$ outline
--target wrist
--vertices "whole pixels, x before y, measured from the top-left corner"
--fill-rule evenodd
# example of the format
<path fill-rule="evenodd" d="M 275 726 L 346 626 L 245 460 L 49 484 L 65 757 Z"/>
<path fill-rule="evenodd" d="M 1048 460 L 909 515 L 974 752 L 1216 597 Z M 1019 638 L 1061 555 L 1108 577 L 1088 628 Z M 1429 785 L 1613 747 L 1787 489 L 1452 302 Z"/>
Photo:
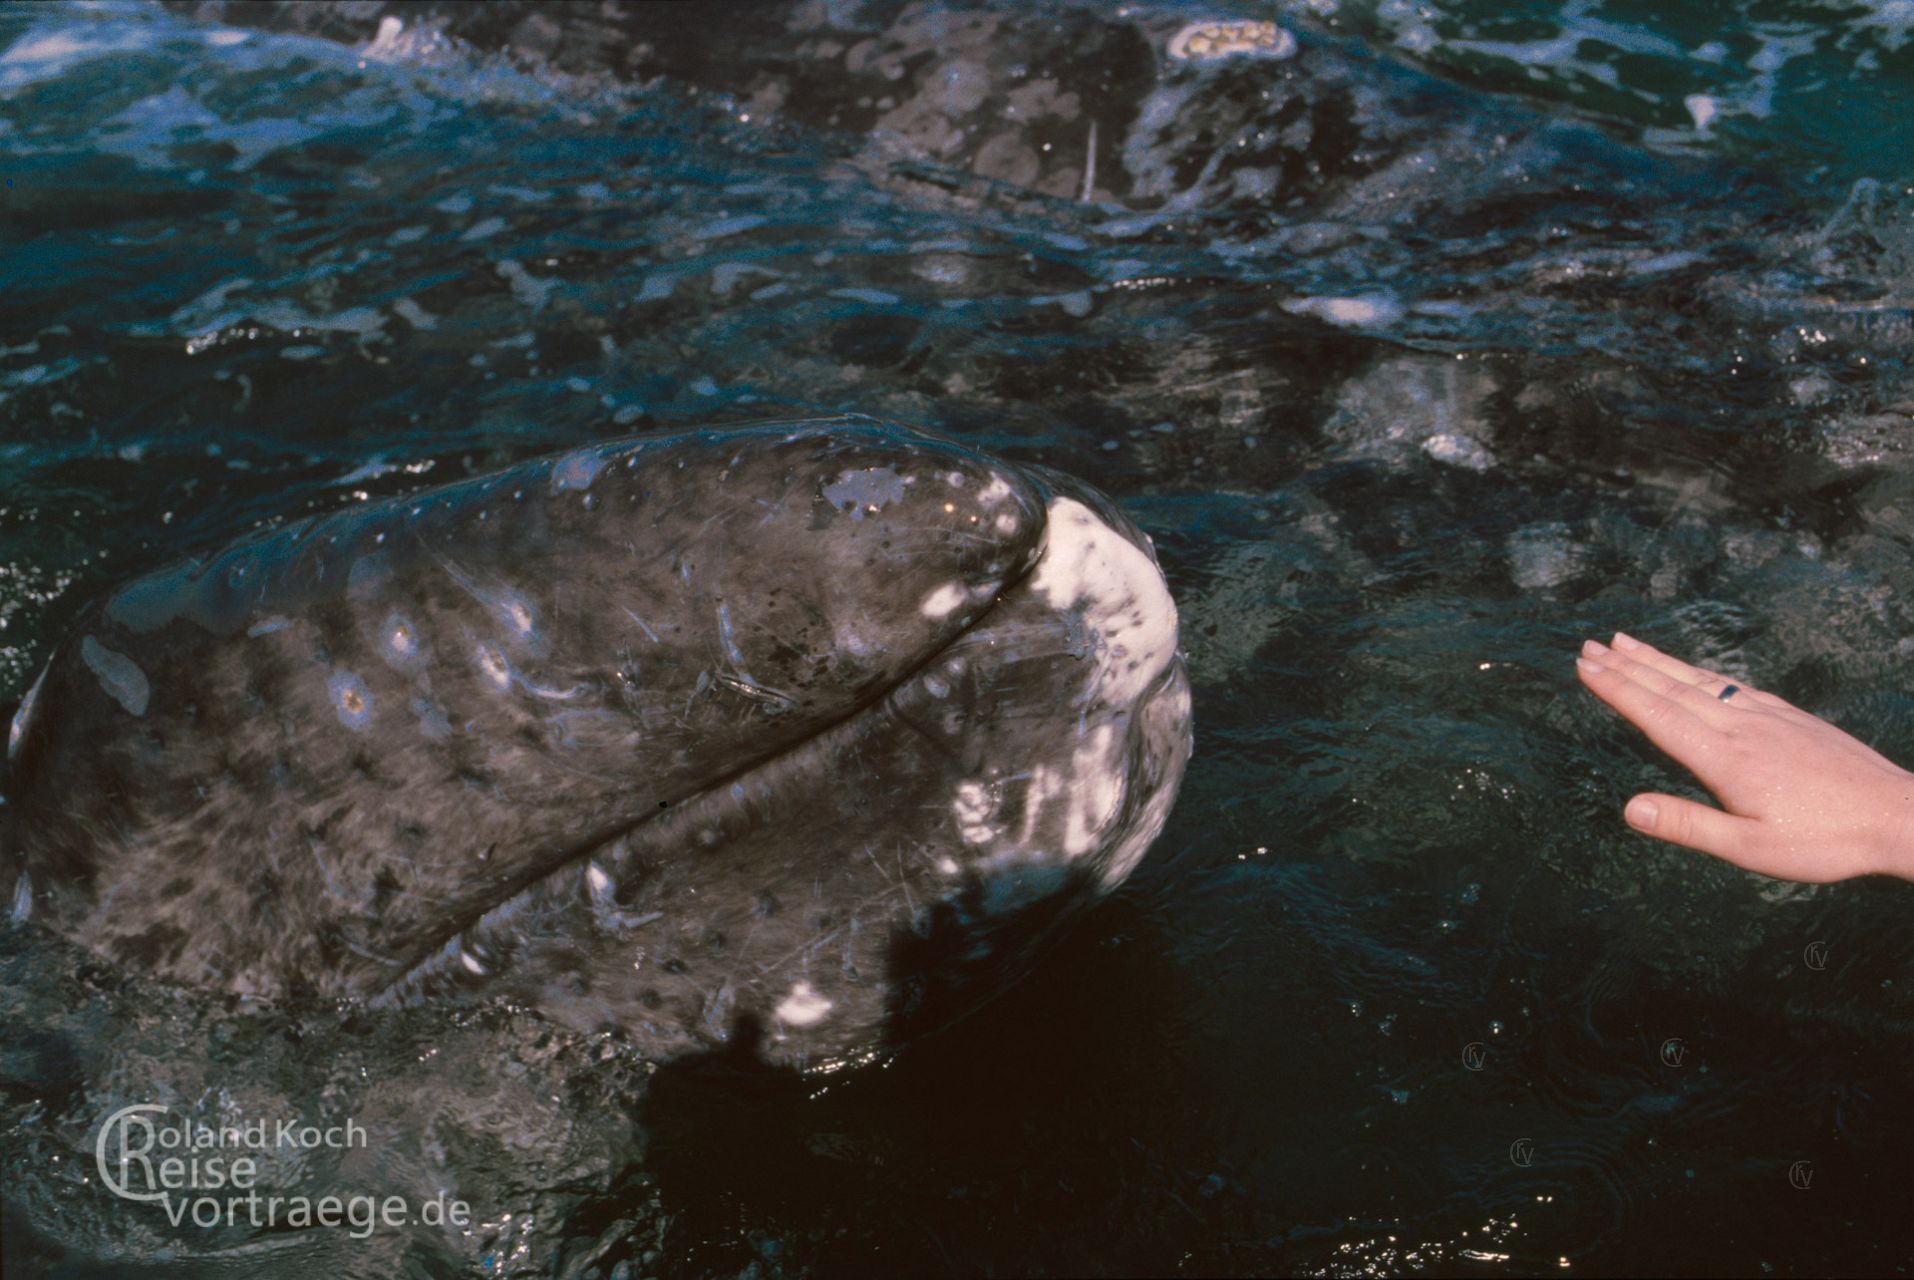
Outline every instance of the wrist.
<path fill-rule="evenodd" d="M 1914 882 L 1914 774 L 1903 770 L 1899 773 L 1887 795 L 1889 802 L 1886 819 L 1882 824 L 1882 838 L 1876 853 L 1874 870 Z"/>

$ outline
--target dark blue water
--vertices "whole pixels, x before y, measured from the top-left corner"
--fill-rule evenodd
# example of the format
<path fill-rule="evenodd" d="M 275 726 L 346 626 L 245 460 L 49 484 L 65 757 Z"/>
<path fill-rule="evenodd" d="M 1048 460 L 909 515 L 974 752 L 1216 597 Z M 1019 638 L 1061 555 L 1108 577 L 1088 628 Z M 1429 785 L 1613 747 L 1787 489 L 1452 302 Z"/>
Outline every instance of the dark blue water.
<path fill-rule="evenodd" d="M 0 703 L 18 698 L 82 604 L 118 580 L 269 522 L 434 484 L 591 439 L 822 410 L 885 415 L 1089 477 L 1153 533 L 1179 604 L 1196 695 L 1197 751 L 1171 826 L 1127 887 L 1073 928 L 1035 974 L 972 1019 L 882 1065 L 802 1079 L 724 1061 L 655 1067 L 507 1008 L 445 1018 L 242 1011 L 105 970 L 23 925 L 0 934 L 0 1148 L 8 1269 L 40 1274 L 539 1275 L 959 1273 L 1903 1274 L 1914 1268 L 1908 1063 L 1914 1060 L 1914 890 L 1900 883 L 1787 886 L 1627 834 L 1618 810 L 1633 791 L 1690 784 L 1574 684 L 1574 645 L 1618 627 L 1787 696 L 1914 765 L 1914 377 L 1914 8 L 1905 3 L 1306 3 L 1283 6 L 824 3 L 726 8 L 7 6 L 0 21 Z M 477 1215 L 465 1230 L 177 1230 L 98 1187 L 91 1145 L 106 1114 L 149 1099 L 205 1117 L 349 1115 L 374 1135 L 368 1152 L 284 1156 L 279 1185 L 320 1193 L 460 1194 Z M 1221 16 L 1279 24 L 1289 53 L 1173 58 L 1187 23 Z"/>

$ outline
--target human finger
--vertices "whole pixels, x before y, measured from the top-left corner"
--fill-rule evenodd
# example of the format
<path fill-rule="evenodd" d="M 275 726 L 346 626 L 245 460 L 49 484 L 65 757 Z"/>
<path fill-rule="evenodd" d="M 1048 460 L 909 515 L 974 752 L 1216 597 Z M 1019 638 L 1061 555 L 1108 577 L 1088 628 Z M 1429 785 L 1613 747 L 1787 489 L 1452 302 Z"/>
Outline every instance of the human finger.
<path fill-rule="evenodd" d="M 1612 645 L 1613 649 L 1636 661 L 1697 687 L 1719 699 L 1722 691 L 1732 684 L 1736 690 L 1729 700 L 1740 700 L 1772 708 L 1791 707 L 1789 703 L 1777 696 L 1749 685 L 1745 681 L 1687 663 L 1661 651 L 1646 642 L 1618 631 L 1614 634 Z"/>
<path fill-rule="evenodd" d="M 1631 798 L 1624 810 L 1625 821 L 1636 830 L 1665 841 L 1711 854 L 1741 865 L 1751 856 L 1759 836 L 1759 824 L 1756 820 L 1735 815 L 1683 798 L 1657 793 L 1643 793 Z"/>
<path fill-rule="evenodd" d="M 1627 657 L 1684 682 L 1716 693 L 1726 683 L 1739 683 L 1722 674 L 1687 663 L 1623 632 L 1616 631 L 1610 646 Z"/>
<path fill-rule="evenodd" d="M 1655 689 L 1617 666 L 1604 664 L 1615 655 L 1603 653 L 1600 657 L 1577 657 L 1577 674 L 1588 689 L 1647 735 L 1658 747 L 1692 770 L 1698 762 L 1704 762 L 1721 735 L 1675 697 Z M 1659 676 L 1664 686 L 1675 686 L 1705 700 L 1693 687 Z"/>
<path fill-rule="evenodd" d="M 1584 643 L 1583 652 L 1585 657 L 1618 672 L 1630 680 L 1684 707 L 1706 724 L 1719 728 L 1725 727 L 1722 717 L 1724 709 L 1719 695 L 1722 684 L 1705 688 L 1668 674 L 1590 639 Z"/>

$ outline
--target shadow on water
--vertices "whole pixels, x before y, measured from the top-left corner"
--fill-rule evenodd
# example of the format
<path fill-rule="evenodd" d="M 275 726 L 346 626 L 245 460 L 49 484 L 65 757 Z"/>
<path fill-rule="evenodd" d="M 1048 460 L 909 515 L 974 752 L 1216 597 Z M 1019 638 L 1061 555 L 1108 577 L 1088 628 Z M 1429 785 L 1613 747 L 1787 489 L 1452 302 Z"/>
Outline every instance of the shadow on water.
<path fill-rule="evenodd" d="M 764 1029 L 742 1024 L 727 1047 L 660 1067 L 638 1111 L 665 1215 L 667 1269 L 685 1274 L 728 1274 L 754 1265 L 766 1273 L 873 1274 L 1077 1273 L 1159 1274 L 1202 1258 L 1200 1270 L 1253 1270 L 1260 1258 L 1238 1252 L 1248 1217 L 1227 1173 L 1178 1164 L 1166 1155 L 1171 1127 L 1191 1125 L 1175 1073 L 1137 1050 L 1138 1039 L 1179 1035 L 1148 1012 L 1169 1005 L 1167 986 L 1182 981 L 1153 922 L 1120 898 L 1090 912 L 1047 951 L 1037 973 L 940 1033 L 914 1038 L 857 1071 L 804 1074 L 763 1064 L 756 1051 Z M 899 971 L 915 994 L 896 1038 L 976 1002 L 968 988 L 941 981 L 955 930 L 900 945 Z M 1050 923 L 1027 913 L 1009 933 L 1032 942 Z M 1040 1168 L 1016 1156 L 1037 1149 L 1052 1157 Z"/>

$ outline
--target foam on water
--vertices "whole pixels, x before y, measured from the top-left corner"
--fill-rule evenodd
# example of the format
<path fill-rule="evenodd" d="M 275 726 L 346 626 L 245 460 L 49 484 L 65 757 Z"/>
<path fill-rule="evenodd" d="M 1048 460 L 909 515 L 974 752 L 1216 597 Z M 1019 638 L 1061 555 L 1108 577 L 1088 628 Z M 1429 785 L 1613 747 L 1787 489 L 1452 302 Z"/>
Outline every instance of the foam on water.
<path fill-rule="evenodd" d="M 1373 31 L 1405 54 L 1449 73 L 1502 85 L 1523 80 L 1537 92 L 1634 124 L 1644 142 L 1669 149 L 1706 147 L 1757 160 L 1781 147 L 1813 163 L 1835 155 L 1833 179 L 1841 182 L 1885 163 L 1903 168 L 1914 161 L 1914 146 L 1892 122 L 1905 118 L 1914 98 L 1903 51 L 1914 38 L 1914 5 L 1907 0 L 1785 0 L 1784 4 L 1713 0 L 1656 10 L 1614 7 L 1601 0 L 1549 0 L 1512 6 L 1469 0 L 1363 0 L 1334 6 L 1335 23 Z M 1870 95 L 1831 95 L 1833 83 L 1849 77 L 1870 84 Z M 1297 3 L 1302 16 L 1322 20 L 1314 5 Z"/>

